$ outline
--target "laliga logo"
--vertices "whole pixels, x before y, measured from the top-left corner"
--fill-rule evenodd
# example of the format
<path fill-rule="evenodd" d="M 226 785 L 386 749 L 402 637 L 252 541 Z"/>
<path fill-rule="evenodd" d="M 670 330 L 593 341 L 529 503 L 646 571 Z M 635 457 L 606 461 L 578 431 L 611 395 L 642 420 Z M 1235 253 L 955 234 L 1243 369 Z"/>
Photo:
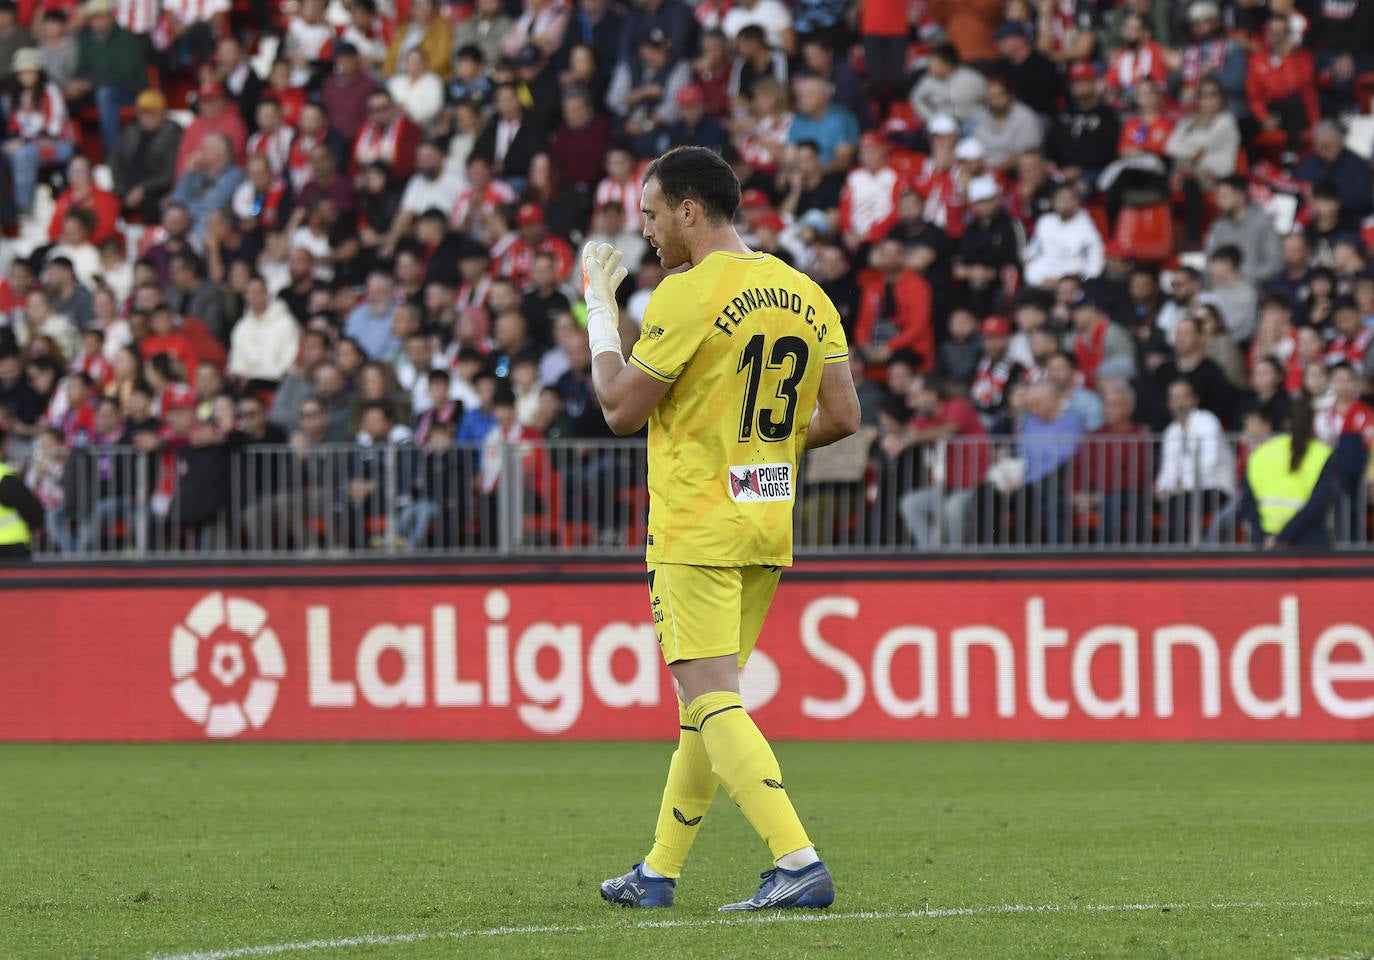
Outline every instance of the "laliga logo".
<path fill-rule="evenodd" d="M 236 737 L 250 726 L 260 728 L 268 719 L 277 699 L 278 681 L 286 675 L 282 648 L 273 630 L 266 626 L 267 613 L 260 605 L 248 600 L 214 592 L 201 599 L 190 612 L 184 624 L 178 624 L 171 633 L 172 697 L 185 716 L 196 724 L 204 726 L 207 737 L 219 739 Z M 255 675 L 250 678 L 243 646 L 250 646 Z M 202 646 L 208 648 L 202 658 Z"/>

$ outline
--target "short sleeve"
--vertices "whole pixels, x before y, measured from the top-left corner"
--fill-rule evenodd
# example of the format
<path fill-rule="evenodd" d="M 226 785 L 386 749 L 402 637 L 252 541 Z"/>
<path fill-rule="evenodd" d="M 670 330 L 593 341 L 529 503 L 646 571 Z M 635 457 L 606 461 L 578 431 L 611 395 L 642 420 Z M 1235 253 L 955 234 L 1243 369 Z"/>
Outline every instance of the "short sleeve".
<path fill-rule="evenodd" d="M 829 364 L 847 361 L 849 354 L 849 348 L 840 317 L 833 305 L 829 305 L 829 318 L 826 323 L 822 344 L 824 351 L 824 363 Z"/>
<path fill-rule="evenodd" d="M 661 283 L 650 299 L 641 324 L 641 335 L 632 352 L 630 362 L 655 379 L 670 384 L 675 381 L 700 346 L 705 328 L 699 315 L 695 296 L 687 285 L 670 277 Z"/>

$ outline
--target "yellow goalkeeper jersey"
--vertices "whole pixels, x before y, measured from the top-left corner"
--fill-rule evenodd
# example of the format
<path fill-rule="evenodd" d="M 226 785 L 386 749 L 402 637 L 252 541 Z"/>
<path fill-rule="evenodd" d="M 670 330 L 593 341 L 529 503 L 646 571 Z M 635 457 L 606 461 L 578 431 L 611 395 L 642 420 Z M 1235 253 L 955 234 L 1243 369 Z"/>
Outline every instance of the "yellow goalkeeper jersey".
<path fill-rule="evenodd" d="M 792 509 L 798 482 L 798 468 L 825 364 L 847 361 L 848 348 L 836 308 L 814 281 L 770 255 L 716 252 L 685 273 L 667 276 L 651 297 L 630 361 L 645 373 L 672 386 L 650 416 L 648 428 L 649 510 L 647 558 L 650 562 L 721 566 L 792 564 Z"/>

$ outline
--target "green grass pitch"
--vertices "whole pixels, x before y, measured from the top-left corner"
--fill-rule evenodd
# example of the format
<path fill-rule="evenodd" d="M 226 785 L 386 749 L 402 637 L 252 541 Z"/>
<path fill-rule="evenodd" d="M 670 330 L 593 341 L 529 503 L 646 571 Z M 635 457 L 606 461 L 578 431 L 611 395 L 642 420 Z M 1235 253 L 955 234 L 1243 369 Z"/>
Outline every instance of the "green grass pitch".
<path fill-rule="evenodd" d="M 669 747 L 661 744 L 415 744 L 0 747 L 0 956 L 20 960 L 166 957 L 385 960 L 462 957 L 941 958 L 1286 958 L 1369 957 L 1374 948 L 1374 757 L 1364 745 L 783 744 L 776 745 L 792 796 L 837 881 L 838 900 L 829 912 L 724 918 L 715 907 L 753 892 L 769 855 L 725 796 L 718 794 L 671 911 L 630 911 L 601 903 L 596 883 L 629 867 L 648 847 Z"/>

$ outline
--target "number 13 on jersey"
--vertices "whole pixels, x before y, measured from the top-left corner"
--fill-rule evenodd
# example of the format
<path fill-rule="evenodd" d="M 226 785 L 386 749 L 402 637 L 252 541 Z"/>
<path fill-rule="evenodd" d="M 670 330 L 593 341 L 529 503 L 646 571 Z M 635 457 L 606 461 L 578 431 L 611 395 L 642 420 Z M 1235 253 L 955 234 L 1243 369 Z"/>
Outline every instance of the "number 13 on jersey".
<path fill-rule="evenodd" d="M 783 336 L 769 344 L 764 334 L 755 334 L 746 343 L 740 354 L 737 373 L 745 376 L 745 389 L 739 425 L 739 441 L 748 442 L 756 435 L 765 442 L 779 442 L 789 440 L 793 432 L 798 403 L 798 386 L 805 374 L 809 357 L 809 347 L 802 338 L 794 336 Z M 759 406 L 759 393 L 766 387 L 772 390 L 771 396 L 766 396 L 764 406 Z"/>

